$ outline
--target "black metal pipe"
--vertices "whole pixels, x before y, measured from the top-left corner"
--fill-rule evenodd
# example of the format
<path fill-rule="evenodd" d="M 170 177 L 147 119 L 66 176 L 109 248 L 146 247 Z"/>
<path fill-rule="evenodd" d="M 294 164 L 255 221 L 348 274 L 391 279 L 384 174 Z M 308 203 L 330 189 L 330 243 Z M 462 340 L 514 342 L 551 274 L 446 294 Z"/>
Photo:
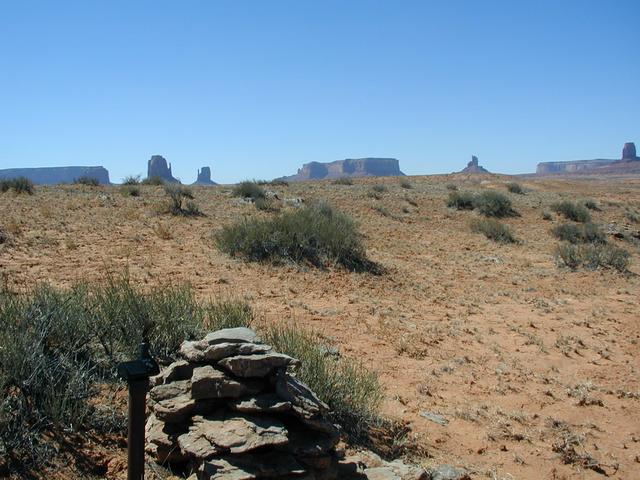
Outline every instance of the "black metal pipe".
<path fill-rule="evenodd" d="M 129 386 L 128 425 L 128 480 L 144 480 L 145 455 L 145 440 L 146 394 L 149 384 L 148 378 L 143 378 L 130 381 Z"/>

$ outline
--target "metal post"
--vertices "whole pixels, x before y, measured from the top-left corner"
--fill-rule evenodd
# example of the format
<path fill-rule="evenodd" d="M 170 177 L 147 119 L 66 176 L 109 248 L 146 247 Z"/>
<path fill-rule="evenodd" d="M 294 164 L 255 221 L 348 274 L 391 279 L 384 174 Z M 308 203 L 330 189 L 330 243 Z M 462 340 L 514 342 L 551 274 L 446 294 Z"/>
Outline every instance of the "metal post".
<path fill-rule="evenodd" d="M 148 378 L 129 381 L 128 430 L 128 480 L 144 480 L 145 440 L 145 424 L 146 394 L 149 383 Z"/>
<path fill-rule="evenodd" d="M 151 356 L 148 342 L 144 341 L 140 345 L 140 351 L 138 360 L 121 363 L 118 367 L 118 373 L 122 378 L 127 380 L 129 389 L 128 408 L 128 480 L 144 480 L 145 452 L 145 445 L 146 395 L 149 385 L 149 377 L 159 373 L 159 366 Z"/>

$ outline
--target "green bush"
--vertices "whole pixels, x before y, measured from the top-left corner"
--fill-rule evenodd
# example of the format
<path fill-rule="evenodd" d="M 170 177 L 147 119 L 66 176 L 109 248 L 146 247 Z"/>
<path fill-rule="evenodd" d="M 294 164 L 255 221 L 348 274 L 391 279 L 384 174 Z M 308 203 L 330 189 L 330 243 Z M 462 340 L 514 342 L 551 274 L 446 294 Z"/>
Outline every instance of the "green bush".
<path fill-rule="evenodd" d="M 458 186 L 452 183 L 448 183 L 446 186 L 446 189 L 450 191 L 456 191 L 458 190 Z"/>
<path fill-rule="evenodd" d="M 198 207 L 196 203 L 192 201 L 194 197 L 191 189 L 180 184 L 170 184 L 165 186 L 165 193 L 170 197 L 170 205 L 169 210 L 173 215 L 192 216 L 203 216 L 203 214 Z"/>
<path fill-rule="evenodd" d="M 133 184 L 124 184 L 121 188 L 122 193 L 129 196 L 135 197 L 139 197 L 141 193 L 141 189 L 137 185 Z"/>
<path fill-rule="evenodd" d="M 515 182 L 511 182 L 506 185 L 509 192 L 511 193 L 523 195 L 525 193 L 521 185 Z"/>
<path fill-rule="evenodd" d="M 74 179 L 73 183 L 78 185 L 95 186 L 99 186 L 100 184 L 99 180 L 97 178 L 88 176 L 82 176 L 75 179 Z"/>
<path fill-rule="evenodd" d="M 401 179 L 400 184 L 401 187 L 405 189 L 411 189 L 414 187 L 408 179 Z"/>
<path fill-rule="evenodd" d="M 588 210 L 583 206 L 566 200 L 561 202 L 553 204 L 552 209 L 566 218 L 573 221 L 583 223 L 591 221 L 591 216 Z"/>
<path fill-rule="evenodd" d="M 134 176 L 128 176 L 123 179 L 122 184 L 123 185 L 139 185 L 141 182 L 140 177 L 141 176 L 138 175 Z"/>
<path fill-rule="evenodd" d="M 590 270 L 605 269 L 613 269 L 623 273 L 628 271 L 628 267 L 630 262 L 630 254 L 625 250 L 610 244 L 588 244 L 574 245 L 569 243 L 565 243 L 558 246 L 555 254 L 558 264 L 566 266 L 572 269 L 576 269 L 581 266 Z"/>
<path fill-rule="evenodd" d="M 232 194 L 237 197 L 247 198 L 251 198 L 254 200 L 261 198 L 266 198 L 266 193 L 264 189 L 255 181 L 245 180 L 236 185 L 232 190 Z"/>
<path fill-rule="evenodd" d="M 331 407 L 334 418 L 353 439 L 360 439 L 365 436 L 370 426 L 376 423 L 379 407 L 383 398 L 383 390 L 375 373 L 368 370 L 359 362 L 345 358 L 336 358 L 327 354 L 327 349 L 322 340 L 315 334 L 305 330 L 294 324 L 280 323 L 266 327 L 262 332 L 265 342 L 273 346 L 275 350 L 301 360 L 298 376 L 325 402 Z"/>
<path fill-rule="evenodd" d="M 218 249 L 232 256 L 238 256 L 250 261 L 290 262 L 322 267 L 332 264 L 341 266 L 351 271 L 381 273 L 380 267 L 373 262 L 367 259 L 362 237 L 351 218 L 333 209 L 326 204 L 320 203 L 302 207 L 294 211 L 285 212 L 271 219 L 246 219 L 236 224 L 223 228 L 215 237 Z"/>
<path fill-rule="evenodd" d="M 640 223 L 640 213 L 633 211 L 629 210 L 625 212 L 625 217 L 630 221 L 634 223 Z"/>
<path fill-rule="evenodd" d="M 380 184 L 372 186 L 372 190 L 377 193 L 383 193 L 387 191 L 387 187 L 383 185 L 378 185 Z"/>
<path fill-rule="evenodd" d="M 598 205 L 595 201 L 591 199 L 588 199 L 584 201 L 584 205 L 587 209 L 596 211 L 600 211 L 600 209 Z"/>
<path fill-rule="evenodd" d="M 271 181 L 268 184 L 272 186 L 281 186 L 285 187 L 289 186 L 289 182 L 285 181 L 287 180 L 279 179 L 275 179 Z"/>
<path fill-rule="evenodd" d="M 254 203 L 256 208 L 259 210 L 269 212 L 276 212 L 280 210 L 280 206 L 278 202 L 274 199 L 270 198 L 257 198 Z"/>
<path fill-rule="evenodd" d="M 351 178 L 347 177 L 341 177 L 339 178 L 334 180 L 333 183 L 335 185 L 343 185 L 350 186 L 354 184 L 353 180 Z"/>
<path fill-rule="evenodd" d="M 500 192 L 490 190 L 488 191 L 484 191 L 475 197 L 473 203 L 474 207 L 482 214 L 488 217 L 495 217 L 500 218 L 518 215 L 513 209 L 509 198 Z"/>
<path fill-rule="evenodd" d="M 162 177 L 158 176 L 152 176 L 142 180 L 141 184 L 144 185 L 156 186 L 160 186 L 165 185 L 165 181 Z"/>
<path fill-rule="evenodd" d="M 548 221 L 549 221 L 553 219 L 553 217 L 552 213 L 547 211 L 543 211 L 542 214 L 542 219 Z"/>
<path fill-rule="evenodd" d="M 33 196 L 34 190 L 34 184 L 31 180 L 26 177 L 18 177 L 13 179 L 0 179 L 0 192 L 4 193 L 10 189 L 12 189 L 18 194 L 22 193 L 26 193 Z"/>
<path fill-rule="evenodd" d="M 464 192 L 452 191 L 449 195 L 447 202 L 447 207 L 452 208 L 459 210 L 474 210 L 474 194 L 470 192 Z"/>
<path fill-rule="evenodd" d="M 484 234 L 487 238 L 495 241 L 499 243 L 518 243 L 508 226 L 493 218 L 486 218 L 484 219 L 474 219 L 471 223 L 472 232 Z"/>
<path fill-rule="evenodd" d="M 581 224 L 569 223 L 557 225 L 552 230 L 553 235 L 559 239 L 573 244 L 584 243 L 596 243 L 603 244 L 607 242 L 606 237 L 599 227 L 599 226 L 592 223 Z"/>

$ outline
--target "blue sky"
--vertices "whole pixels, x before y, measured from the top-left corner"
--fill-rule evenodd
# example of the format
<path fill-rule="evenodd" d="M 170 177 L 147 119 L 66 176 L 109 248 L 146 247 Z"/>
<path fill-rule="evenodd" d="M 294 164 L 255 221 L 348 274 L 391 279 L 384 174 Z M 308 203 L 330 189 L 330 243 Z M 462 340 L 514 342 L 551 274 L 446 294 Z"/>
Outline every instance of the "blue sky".
<path fill-rule="evenodd" d="M 532 172 L 539 161 L 619 157 L 624 141 L 640 142 L 640 1 L 361 1 L 351 0 L 189 1 L 57 1 L 0 0 L 0 168 L 64 165 L 104 165 L 115 183 L 128 174 L 146 174 L 146 162 L 152 154 L 162 154 L 173 164 L 174 174 L 190 184 L 199 166 L 211 165 L 215 181 L 227 183 L 246 178 L 270 178 L 294 173 L 302 163 L 369 156 L 396 157 L 406 174 L 446 173 L 462 168 L 474 153 L 490 171 L 509 173 Z"/>

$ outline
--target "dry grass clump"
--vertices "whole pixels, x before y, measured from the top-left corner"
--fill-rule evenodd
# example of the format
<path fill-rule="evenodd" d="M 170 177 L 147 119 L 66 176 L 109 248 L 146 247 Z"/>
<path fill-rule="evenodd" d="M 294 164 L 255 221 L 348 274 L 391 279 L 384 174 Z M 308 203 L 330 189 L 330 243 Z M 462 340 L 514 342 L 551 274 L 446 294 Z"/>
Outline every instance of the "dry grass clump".
<path fill-rule="evenodd" d="M 487 238 L 503 244 L 512 243 L 517 243 L 517 240 L 508 226 L 493 218 L 486 218 L 482 219 L 474 219 L 471 223 L 471 230 L 476 233 L 483 233 Z"/>
<path fill-rule="evenodd" d="M 204 215 L 194 201 L 193 202 L 194 197 L 192 192 L 189 188 L 179 184 L 170 184 L 165 186 L 165 192 L 168 196 L 170 200 L 170 205 L 169 210 L 171 214 L 183 216 L 202 216 Z"/>
<path fill-rule="evenodd" d="M 352 219 L 346 215 L 335 210 L 325 203 L 318 203 L 283 213 L 271 219 L 252 218 L 224 228 L 215 236 L 218 249 L 232 256 L 238 256 L 250 261 L 262 262 L 267 261 L 276 263 L 285 262 L 311 265 L 315 267 L 325 267 L 329 265 L 337 265 L 352 271 L 362 272 L 381 273 L 381 268 L 367 258 L 361 235 Z"/>
<path fill-rule="evenodd" d="M 142 180 L 140 183 L 143 185 L 154 186 L 160 186 L 165 185 L 165 181 L 162 177 L 156 176 L 152 176 Z"/>
<path fill-rule="evenodd" d="M 411 189 L 414 187 L 408 179 L 401 179 L 400 184 L 401 188 L 407 189 Z"/>
<path fill-rule="evenodd" d="M 94 187 L 100 185 L 100 183 L 98 179 L 94 177 L 86 176 L 82 176 L 75 179 L 74 179 L 73 183 L 77 185 L 82 185 Z"/>
<path fill-rule="evenodd" d="M 568 219 L 577 222 L 585 223 L 591 221 L 591 216 L 589 212 L 586 207 L 570 201 L 563 201 L 555 204 L 550 207 L 556 212 L 563 215 Z"/>
<path fill-rule="evenodd" d="M 33 195 L 35 189 L 34 184 L 31 180 L 26 177 L 19 177 L 12 179 L 0 179 L 0 192 L 3 193 L 11 189 L 18 194 L 22 193 L 26 193 L 30 195 Z"/>
<path fill-rule="evenodd" d="M 342 177 L 335 179 L 332 183 L 335 185 L 341 185 L 350 186 L 354 184 L 353 180 L 349 177 Z"/>
<path fill-rule="evenodd" d="M 521 185 L 515 182 L 511 182 L 506 184 L 507 190 L 511 193 L 517 194 L 524 195 L 524 190 Z"/>
<path fill-rule="evenodd" d="M 135 176 L 132 175 L 125 177 L 122 182 L 122 185 L 138 185 L 141 183 L 140 176 L 138 175 Z"/>

